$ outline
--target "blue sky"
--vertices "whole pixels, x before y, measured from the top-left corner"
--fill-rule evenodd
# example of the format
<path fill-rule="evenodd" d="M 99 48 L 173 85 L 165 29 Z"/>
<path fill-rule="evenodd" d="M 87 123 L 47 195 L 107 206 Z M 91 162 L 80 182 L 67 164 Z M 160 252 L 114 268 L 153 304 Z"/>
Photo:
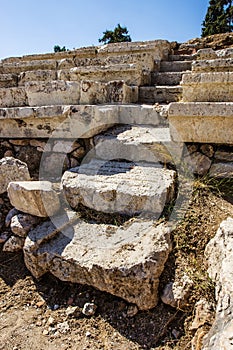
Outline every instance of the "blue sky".
<path fill-rule="evenodd" d="M 70 49 L 85 46 L 99 45 L 98 40 L 106 29 L 113 29 L 118 23 L 127 27 L 133 41 L 141 41 L 159 39 L 165 39 L 172 41 L 183 42 L 195 37 L 200 37 L 201 31 L 201 25 L 206 13 L 209 2 L 208 0 L 106 0 L 0 0 L 1 15 L 0 28 L 1 37 L 0 50 L 0 58 L 12 56 L 19 56 L 27 54 L 53 52 L 54 45 L 65 46 Z"/>

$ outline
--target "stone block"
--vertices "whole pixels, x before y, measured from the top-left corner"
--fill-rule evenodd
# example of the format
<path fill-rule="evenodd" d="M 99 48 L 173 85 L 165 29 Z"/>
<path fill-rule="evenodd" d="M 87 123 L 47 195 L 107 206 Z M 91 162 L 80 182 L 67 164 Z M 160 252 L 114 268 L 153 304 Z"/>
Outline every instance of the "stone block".
<path fill-rule="evenodd" d="M 33 71 L 29 71 L 23 72 L 19 74 L 19 83 L 18 81 L 19 86 L 24 85 L 25 85 L 26 82 L 39 81 L 45 81 L 47 82 L 56 80 L 56 71 L 54 70 L 37 70 Z"/>
<path fill-rule="evenodd" d="M 8 157 L 0 159 L 0 194 L 1 194 L 7 191 L 8 184 L 12 181 L 19 181 L 30 180 L 30 175 L 28 169 L 27 164 L 19 160 L 12 157 Z"/>
<path fill-rule="evenodd" d="M 143 213 L 152 213 L 159 216 L 163 210 L 166 203 L 173 199 L 175 188 L 175 171 L 161 168 L 152 164 L 144 163 L 123 162 L 111 161 L 107 162 L 93 159 L 91 162 L 65 172 L 62 178 L 62 186 L 66 199 L 72 208 L 77 208 L 80 203 L 95 210 L 110 213 L 118 213 L 132 215 Z"/>
<path fill-rule="evenodd" d="M 0 108 L 16 107 L 21 106 L 27 106 L 28 104 L 28 102 L 26 92 L 24 88 L 18 87 L 14 87 L 10 88 L 1 88 L 0 91 Z"/>
<path fill-rule="evenodd" d="M 70 139 L 87 138 L 92 137 L 109 128 L 115 124 L 130 124 L 159 125 L 166 123 L 166 119 L 161 116 L 163 109 L 158 109 L 153 106 L 139 105 L 68 105 L 50 106 L 14 108 L 9 109 L 5 108 L 0 109 L 0 129 L 1 137 L 8 138 L 46 138 L 50 137 L 55 138 Z"/>
<path fill-rule="evenodd" d="M 98 66 L 80 67 L 75 67 L 68 70 L 58 70 L 58 79 L 70 81 L 78 81 L 87 80 L 94 81 L 107 82 L 115 80 L 124 80 L 125 83 L 129 85 L 135 85 L 137 86 L 150 83 L 150 72 L 149 70 L 144 73 L 139 64 L 117 64 L 113 65 Z"/>
<path fill-rule="evenodd" d="M 233 71 L 233 58 L 217 58 L 219 59 L 205 60 L 198 60 L 193 62 L 192 65 L 192 71 L 195 72 L 216 72 Z"/>
<path fill-rule="evenodd" d="M 77 82 L 53 81 L 49 82 L 29 82 L 25 84 L 25 88 L 28 100 L 29 106 L 38 106 L 57 105 L 61 105 L 78 104 L 80 99 L 80 84 Z"/>
<path fill-rule="evenodd" d="M 233 162 L 225 163 L 221 163 L 221 162 L 219 163 L 214 163 L 211 167 L 209 172 L 209 176 L 211 177 L 220 178 L 233 178 Z"/>
<path fill-rule="evenodd" d="M 155 307 L 158 301 L 158 293 L 159 279 L 171 248 L 171 244 L 169 235 L 170 231 L 169 227 L 164 224 L 157 225 L 151 221 L 145 221 L 135 220 L 119 227 L 111 225 L 99 224 L 85 222 L 75 217 L 75 213 L 69 213 L 52 222 L 46 221 L 29 233 L 24 246 L 24 256 L 27 267 L 36 278 L 49 271 L 61 280 L 90 285 L 98 289 L 115 295 L 137 305 L 139 309 L 145 310 Z"/>
<path fill-rule="evenodd" d="M 23 212 L 36 216 L 42 217 L 46 217 L 54 215 L 60 208 L 60 202 L 57 193 L 53 190 L 51 182 L 45 181 L 18 181 L 16 182 L 11 182 L 8 186 L 8 194 L 11 204 L 17 209 Z"/>
<path fill-rule="evenodd" d="M 190 142 L 209 143 L 229 144 L 233 144 L 233 136 L 232 132 L 233 118 L 233 102 L 227 102 L 218 103 L 210 102 L 187 102 L 185 103 L 171 103 L 168 110 L 168 114 L 171 136 L 174 141 Z"/>
<path fill-rule="evenodd" d="M 134 125 L 128 126 L 119 126 L 109 130 L 102 134 L 96 136 L 94 140 L 95 146 L 95 157 L 106 160 L 117 159 L 122 159 L 139 162 L 142 161 L 155 163 L 157 162 L 172 163 L 172 157 L 169 151 L 169 144 L 171 141 L 169 128 L 163 127 L 158 127 Z"/>
<path fill-rule="evenodd" d="M 183 102 L 231 102 L 233 95 L 233 72 L 212 72 L 210 73 L 200 73 L 184 74 L 182 82 L 183 92 Z"/>
<path fill-rule="evenodd" d="M 80 104 L 94 104 L 117 103 L 134 103 L 138 101 L 138 87 L 127 86 L 123 81 L 113 81 L 106 83 L 87 81 L 81 81 L 81 89 Z"/>
<path fill-rule="evenodd" d="M 19 60 L 14 62 L 14 61 L 11 62 L 3 61 L 2 67 L 0 67 L 0 73 L 7 74 L 9 73 L 18 74 L 22 72 L 30 71 L 35 70 L 56 70 L 56 64 L 57 66 L 56 60 L 52 59 L 46 60 L 47 59 L 37 60 L 27 60 L 21 59 Z"/>
<path fill-rule="evenodd" d="M 203 350 L 209 350 L 230 349 L 232 346 L 233 322 L 232 318 L 233 306 L 233 272 L 232 268 L 233 250 L 233 219 L 230 217 L 222 222 L 215 236 L 208 244 L 205 251 L 205 255 L 208 262 L 208 272 L 210 277 L 216 284 L 215 292 L 217 303 L 216 317 L 208 336 L 205 337 L 203 346 Z"/>
<path fill-rule="evenodd" d="M 18 81 L 17 75 L 15 74 L 0 74 L 0 88 L 6 88 L 13 87 L 17 87 Z"/>

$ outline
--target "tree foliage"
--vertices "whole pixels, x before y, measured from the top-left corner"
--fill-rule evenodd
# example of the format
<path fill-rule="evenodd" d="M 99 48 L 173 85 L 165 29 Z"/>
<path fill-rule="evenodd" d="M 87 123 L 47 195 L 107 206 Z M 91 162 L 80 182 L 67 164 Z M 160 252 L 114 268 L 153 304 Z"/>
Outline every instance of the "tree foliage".
<path fill-rule="evenodd" d="M 121 25 L 119 24 L 114 28 L 113 32 L 112 30 L 107 30 L 104 32 L 103 33 L 103 37 L 99 39 L 99 42 L 103 42 L 104 44 L 122 42 L 130 42 L 132 41 L 130 35 L 128 35 L 128 29 L 125 27 L 121 27 Z"/>
<path fill-rule="evenodd" d="M 67 51 L 66 47 L 64 45 L 62 48 L 58 45 L 56 45 L 55 44 L 54 49 L 55 54 L 56 52 L 60 52 Z"/>
<path fill-rule="evenodd" d="M 231 32 L 233 31 L 233 7 L 232 5 L 233 1 L 231 0 L 210 0 L 209 2 L 209 6 L 204 20 L 202 24 L 202 37 L 204 37 L 210 35 L 222 33 Z"/>

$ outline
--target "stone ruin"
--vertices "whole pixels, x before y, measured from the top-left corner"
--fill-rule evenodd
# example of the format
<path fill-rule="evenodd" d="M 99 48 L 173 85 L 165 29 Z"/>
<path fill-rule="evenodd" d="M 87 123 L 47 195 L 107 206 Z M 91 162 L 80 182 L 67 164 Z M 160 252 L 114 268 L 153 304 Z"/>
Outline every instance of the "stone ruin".
<path fill-rule="evenodd" d="M 190 50 L 184 53 L 175 52 L 174 44 L 164 40 L 113 44 L 53 54 L 35 55 L 3 59 L 0 63 L 0 190 L 2 198 L 7 193 L 13 208 L 6 216 L 2 215 L 6 226 L 11 228 L 10 236 L 2 231 L 1 240 L 5 251 L 23 250 L 26 266 L 36 278 L 49 271 L 61 280 L 91 285 L 103 291 L 111 293 L 137 305 L 142 311 L 152 308 L 157 305 L 159 279 L 172 248 L 170 234 L 179 215 L 176 207 L 185 206 L 190 194 L 185 185 L 192 183 L 193 176 L 227 177 L 232 178 L 233 172 L 232 146 L 233 142 L 233 49 L 215 50 L 210 49 Z M 215 325 L 206 339 L 203 349 L 220 350 L 224 344 L 232 344 L 232 318 L 228 317 L 225 323 L 221 323 L 222 316 L 232 309 L 233 280 L 226 261 L 231 256 L 233 225 L 230 217 L 220 228 L 214 241 L 209 243 L 206 254 L 209 260 L 209 274 L 216 282 L 216 294 L 218 302 Z M 111 218 L 118 214 L 125 223 L 119 225 L 83 218 L 80 214 L 80 208 L 106 214 Z M 172 202 L 174 207 L 169 220 L 159 220 Z M 217 273 L 214 268 L 216 254 L 221 256 Z M 180 199 L 177 178 L 184 189 Z"/>

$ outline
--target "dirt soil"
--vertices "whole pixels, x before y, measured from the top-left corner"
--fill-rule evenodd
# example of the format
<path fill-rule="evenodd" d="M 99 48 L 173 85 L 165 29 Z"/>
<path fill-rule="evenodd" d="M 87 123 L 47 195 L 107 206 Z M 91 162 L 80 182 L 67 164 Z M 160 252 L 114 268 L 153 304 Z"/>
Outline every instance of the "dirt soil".
<path fill-rule="evenodd" d="M 187 306 L 183 309 L 174 309 L 164 304 L 160 301 L 157 307 L 149 311 L 140 311 L 135 315 L 131 317 L 132 306 L 121 299 L 99 291 L 90 287 L 77 284 L 65 283 L 48 274 L 38 280 L 34 279 L 25 266 L 22 254 L 4 253 L 0 247 L 0 350 L 23 350 L 65 349 L 122 350 L 151 349 L 168 350 L 172 349 L 181 350 L 189 350 L 194 333 L 189 329 L 194 316 L 194 306 L 196 301 L 203 297 L 214 302 L 214 286 L 206 274 L 206 264 L 204 258 L 204 249 L 208 241 L 215 235 L 220 222 L 233 214 L 233 196 L 230 192 L 233 187 L 231 182 L 224 187 L 222 183 L 214 183 L 207 181 L 196 181 L 190 205 L 183 220 L 178 224 L 172 234 L 174 248 L 167 262 L 160 284 L 160 292 L 167 282 L 174 280 L 174 276 L 180 274 L 185 271 L 194 282 L 194 287 Z M 94 316 L 85 316 L 82 312 L 83 305 L 88 302 L 93 302 L 98 307 Z M 68 312 L 70 306 L 77 306 L 75 313 L 69 317 Z M 211 325 L 207 324 L 205 329 L 206 333 Z"/>

